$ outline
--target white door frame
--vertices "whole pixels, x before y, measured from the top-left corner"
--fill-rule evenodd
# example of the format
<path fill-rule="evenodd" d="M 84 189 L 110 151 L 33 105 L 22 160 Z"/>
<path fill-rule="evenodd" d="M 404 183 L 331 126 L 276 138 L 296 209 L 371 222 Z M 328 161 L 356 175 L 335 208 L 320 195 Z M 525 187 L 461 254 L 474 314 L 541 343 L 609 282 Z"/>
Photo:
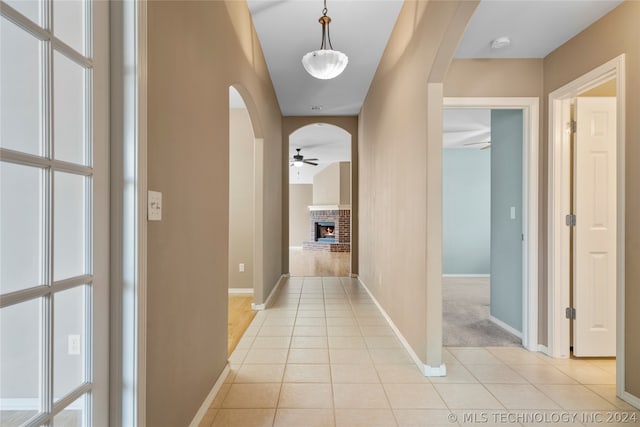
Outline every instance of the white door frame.
<path fill-rule="evenodd" d="M 569 357 L 570 349 L 569 323 L 565 318 L 565 308 L 570 305 L 569 288 L 570 263 L 569 258 L 569 229 L 565 224 L 565 215 L 569 214 L 570 182 L 570 165 L 571 159 L 568 135 L 566 131 L 566 124 L 569 120 L 568 103 L 580 94 L 609 80 L 616 79 L 617 117 L 617 284 L 616 382 L 618 395 L 624 397 L 624 332 L 625 234 L 625 55 L 622 54 L 549 94 L 549 170 L 548 187 L 549 191 L 548 230 L 549 251 L 548 256 L 548 291 L 549 299 L 548 322 L 548 338 L 549 354 L 553 357 Z"/>
<path fill-rule="evenodd" d="M 524 231 L 523 264 L 523 320 L 522 343 L 525 348 L 531 351 L 538 351 L 538 221 L 538 186 L 539 168 L 538 164 L 539 154 L 539 97 L 489 97 L 485 98 L 445 97 L 443 101 L 443 108 L 522 109 L 523 113 L 524 136 L 523 145 L 523 225 Z"/>
<path fill-rule="evenodd" d="M 110 167 L 111 177 L 111 249 L 110 272 L 111 291 L 110 306 L 110 424 L 115 425 L 135 425 L 141 427 L 146 426 L 147 298 L 147 50 L 147 1 L 134 2 L 110 2 L 110 27 L 119 31 L 111 31 L 111 127 L 110 131 L 111 145 Z"/>

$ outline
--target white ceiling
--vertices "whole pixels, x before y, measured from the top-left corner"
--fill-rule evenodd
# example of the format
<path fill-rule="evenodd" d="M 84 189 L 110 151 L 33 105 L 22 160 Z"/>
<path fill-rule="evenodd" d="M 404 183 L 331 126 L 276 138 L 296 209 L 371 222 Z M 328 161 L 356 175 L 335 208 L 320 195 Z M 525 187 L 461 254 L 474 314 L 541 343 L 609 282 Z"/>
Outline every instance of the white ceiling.
<path fill-rule="evenodd" d="M 478 149 L 483 148 L 490 142 L 491 134 L 491 110 L 487 109 L 456 108 L 443 110 L 443 148 L 467 148 Z"/>
<path fill-rule="evenodd" d="M 332 19 L 331 34 L 334 48 L 348 55 L 349 63 L 344 73 L 333 80 L 318 80 L 307 74 L 300 61 L 305 52 L 318 49 L 321 41 L 321 27 L 318 20 L 322 13 L 322 0 L 248 0 L 248 4 L 280 105 L 282 114 L 286 116 L 315 115 L 358 115 L 402 4 L 402 0 L 327 0 L 328 14 Z M 623 0 L 482 0 L 471 20 L 456 54 L 456 58 L 542 58 L 620 4 Z M 508 35 L 512 41 L 511 47 L 501 50 L 492 50 L 489 46 L 493 39 Z M 322 110 L 312 110 L 312 106 L 321 106 Z"/>
<path fill-rule="evenodd" d="M 351 157 L 351 135 L 344 130 L 336 126 L 327 124 L 314 124 L 299 129 L 292 134 L 289 139 L 289 159 L 296 153 L 296 148 L 301 148 L 300 154 L 307 158 L 318 158 L 318 166 L 314 166 L 305 164 L 300 168 L 293 166 L 289 166 L 289 182 L 292 184 L 312 184 L 314 175 L 332 163 L 342 161 L 350 161 Z"/>
<path fill-rule="evenodd" d="M 611 10 L 620 4 L 621 0 L 483 0 L 477 8 L 469 24 L 456 54 L 456 58 L 543 58 Z M 510 37 L 511 45 L 504 49 L 491 49 L 490 45 L 493 40 L 504 35 Z"/>
<path fill-rule="evenodd" d="M 331 18 L 330 31 L 333 48 L 347 54 L 349 61 L 346 70 L 337 78 L 330 80 L 317 80 L 304 70 L 301 59 L 306 52 L 319 49 L 321 41 L 321 26 L 317 20 L 322 14 L 323 4 L 321 0 L 308 1 L 292 0 L 247 0 L 280 105 L 282 114 L 286 116 L 315 115 L 358 115 L 402 4 L 401 0 L 327 0 L 328 14 Z M 311 110 L 312 106 L 322 106 L 321 111 Z"/>
<path fill-rule="evenodd" d="M 321 15 L 323 4 L 321 0 L 247 0 L 282 112 L 286 116 L 358 115 L 401 7 L 403 0 L 327 0 L 328 14 L 332 19 L 331 32 L 333 47 L 349 56 L 349 64 L 343 74 L 332 80 L 318 80 L 307 74 L 300 61 L 306 52 L 320 48 L 321 27 L 317 20 Z M 456 58 L 542 58 L 620 4 L 623 0 L 482 0 L 470 22 L 456 54 Z M 305 165 L 296 173 L 290 175 L 290 182 L 311 183 L 313 174 L 329 163 L 349 159 L 349 135 L 339 142 L 335 133 L 330 131 L 331 126 L 311 126 L 301 130 L 290 139 L 290 156 L 301 146 L 304 157 L 319 157 L 321 165 L 317 167 Z M 445 128 L 458 129 L 454 135 L 453 130 L 444 136 L 444 147 L 459 146 L 477 139 L 489 140 L 488 124 L 478 117 L 467 117 L 469 123 L 461 125 L 464 115 L 450 118 L 451 123 L 447 123 L 447 116 L 458 114 L 450 110 L 445 116 Z M 511 46 L 503 50 L 491 50 L 489 46 L 493 39 L 508 35 L 512 41 Z M 312 110 L 312 106 L 321 106 L 322 110 Z"/>

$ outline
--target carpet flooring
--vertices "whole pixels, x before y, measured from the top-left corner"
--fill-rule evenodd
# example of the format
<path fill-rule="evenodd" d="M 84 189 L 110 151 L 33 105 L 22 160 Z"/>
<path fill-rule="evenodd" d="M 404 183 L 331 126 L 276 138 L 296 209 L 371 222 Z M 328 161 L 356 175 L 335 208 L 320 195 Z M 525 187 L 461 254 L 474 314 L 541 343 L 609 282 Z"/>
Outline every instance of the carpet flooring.
<path fill-rule="evenodd" d="M 490 301 L 489 278 L 475 278 L 443 277 L 443 340 L 444 346 L 457 347 L 517 346 L 521 346 L 521 339 L 502 328 L 489 320 L 489 307 Z"/>

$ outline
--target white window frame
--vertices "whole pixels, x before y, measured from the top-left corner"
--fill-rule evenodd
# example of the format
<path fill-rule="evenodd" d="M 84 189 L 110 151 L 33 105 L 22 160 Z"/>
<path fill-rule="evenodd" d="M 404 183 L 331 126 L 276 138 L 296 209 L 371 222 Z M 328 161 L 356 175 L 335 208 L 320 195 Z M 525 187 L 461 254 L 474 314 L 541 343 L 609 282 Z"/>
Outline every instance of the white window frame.
<path fill-rule="evenodd" d="M 42 3 L 44 17 L 42 25 L 35 23 L 6 3 L 0 2 L 1 15 L 39 40 L 46 42 L 43 51 L 43 117 L 44 147 L 42 155 L 34 155 L 0 148 L 0 157 L 6 162 L 36 167 L 46 172 L 45 184 L 46 204 L 45 212 L 46 258 L 47 277 L 43 285 L 5 294 L 0 300 L 0 308 L 42 298 L 43 302 L 45 359 L 43 368 L 44 412 L 32 419 L 27 425 L 51 424 L 56 416 L 82 395 L 90 396 L 91 401 L 86 414 L 92 425 L 103 425 L 108 419 L 108 340 L 95 338 L 108 336 L 109 202 L 108 130 L 109 120 L 108 102 L 109 98 L 108 6 L 106 2 L 88 1 L 86 6 L 85 53 L 81 54 L 55 36 L 52 26 L 52 1 Z M 86 195 L 92 215 L 88 215 L 88 273 L 68 279 L 54 281 L 52 272 L 53 248 L 53 174 L 58 171 L 71 173 L 79 176 L 90 177 L 92 183 Z M 58 401 L 54 401 L 52 378 L 54 367 L 52 361 L 53 346 L 52 297 L 59 292 L 86 284 L 90 284 L 88 291 L 91 297 L 86 312 L 86 327 L 85 359 L 88 363 L 86 381 Z M 53 52 L 58 52 L 88 70 L 85 83 L 85 110 L 88 115 L 86 134 L 89 144 L 85 156 L 86 166 L 54 159 L 53 153 L 55 148 L 52 144 L 53 82 Z"/>

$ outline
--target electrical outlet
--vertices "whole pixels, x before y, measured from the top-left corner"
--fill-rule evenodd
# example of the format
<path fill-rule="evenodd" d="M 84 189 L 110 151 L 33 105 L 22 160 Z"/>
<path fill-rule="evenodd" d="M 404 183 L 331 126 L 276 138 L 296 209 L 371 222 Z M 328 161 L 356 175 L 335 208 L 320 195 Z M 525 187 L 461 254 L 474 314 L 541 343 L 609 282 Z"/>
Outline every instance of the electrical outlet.
<path fill-rule="evenodd" d="M 80 355 L 81 352 L 80 335 L 74 334 L 70 334 L 72 335 L 68 335 L 68 354 L 71 355 Z"/>
<path fill-rule="evenodd" d="M 244 263 L 240 263 L 239 266 L 239 272 L 245 272 L 245 265 Z"/>

